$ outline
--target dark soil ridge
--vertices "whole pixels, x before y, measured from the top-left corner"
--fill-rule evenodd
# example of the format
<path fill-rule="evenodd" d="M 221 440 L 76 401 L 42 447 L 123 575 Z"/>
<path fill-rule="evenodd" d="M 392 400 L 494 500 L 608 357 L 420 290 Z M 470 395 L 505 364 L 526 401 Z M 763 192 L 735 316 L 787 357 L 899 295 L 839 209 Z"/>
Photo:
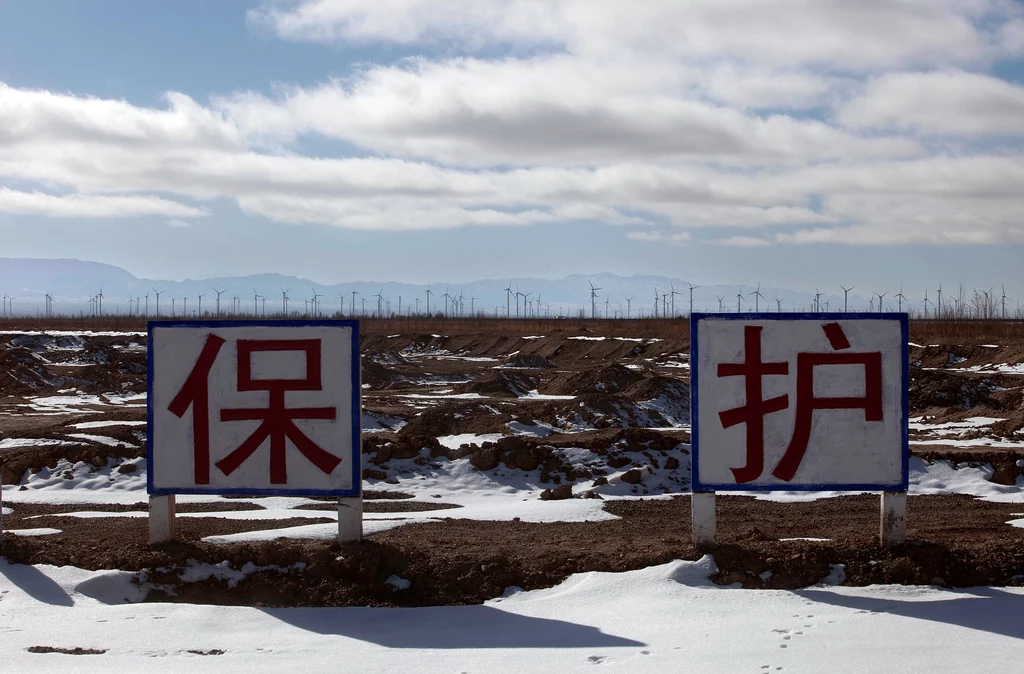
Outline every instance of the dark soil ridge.
<path fill-rule="evenodd" d="M 621 572 L 701 556 L 689 541 L 689 498 L 606 502 L 605 508 L 622 519 L 612 521 L 544 524 L 449 519 L 408 525 L 368 537 L 363 543 L 341 546 L 329 541 L 286 540 L 220 545 L 197 542 L 203 537 L 240 524 L 211 518 L 183 518 L 179 542 L 148 546 L 145 520 L 106 519 L 73 522 L 56 518 L 49 525 L 66 528 L 62 535 L 29 538 L 5 537 L 5 554 L 10 562 L 145 571 L 147 579 L 173 592 L 151 592 L 148 600 L 262 606 L 415 606 L 476 604 L 501 595 L 511 585 L 529 590 L 555 586 L 571 574 L 589 571 Z M 800 503 L 777 503 L 745 497 L 718 497 L 719 545 L 711 550 L 719 571 L 711 578 L 719 584 L 741 583 L 745 588 L 796 589 L 820 583 L 837 563 L 845 566 L 846 585 L 860 586 L 879 583 L 930 584 L 951 587 L 1024 585 L 1024 530 L 1004 524 L 1021 510 L 1021 505 L 985 502 L 964 496 L 921 496 L 908 499 L 908 543 L 892 550 L 882 550 L 877 543 L 879 497 L 858 495 Z M 248 563 L 292 567 L 297 561 L 307 565 L 300 571 L 251 574 L 233 588 L 218 580 L 184 584 L 171 571 L 158 573 L 159 567 L 184 567 L 191 559 L 216 565 L 226 560 L 236 570 Z M 385 582 L 393 574 L 411 581 L 409 590 L 396 591 Z M 778 540 L 792 537 L 828 538 L 825 542 Z M 260 527 L 286 523 L 258 522 Z"/>

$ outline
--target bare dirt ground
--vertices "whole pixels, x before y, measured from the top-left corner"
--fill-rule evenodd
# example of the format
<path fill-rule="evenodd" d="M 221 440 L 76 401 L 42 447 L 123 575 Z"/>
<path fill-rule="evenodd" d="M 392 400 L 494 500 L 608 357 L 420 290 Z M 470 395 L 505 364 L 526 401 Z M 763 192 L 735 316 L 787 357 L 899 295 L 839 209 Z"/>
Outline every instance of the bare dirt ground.
<path fill-rule="evenodd" d="M 155 589 L 149 599 L 264 605 L 414 605 L 476 603 L 502 594 L 510 585 L 530 589 L 554 585 L 576 571 L 622 571 L 699 555 L 690 545 L 687 453 L 689 414 L 689 342 L 684 322 L 590 324 L 562 321 L 522 325 L 518 332 L 506 324 L 436 322 L 417 331 L 395 322 L 368 327 L 363 337 L 364 467 L 368 512 L 436 511 L 438 521 L 400 526 L 348 547 L 316 540 L 283 540 L 222 545 L 201 542 L 205 536 L 332 521 L 334 504 L 304 506 L 324 510 L 324 519 L 232 520 L 214 517 L 178 518 L 180 542 L 148 546 L 145 517 L 79 519 L 61 515 L 77 510 L 140 511 L 144 506 L 14 504 L 4 528 L 53 527 L 62 533 L 35 537 L 4 536 L 4 554 L 11 562 L 61 564 L 135 571 Z M 878 496 L 858 495 L 799 503 L 776 503 L 744 497 L 719 497 L 719 545 L 711 551 L 720 570 L 715 580 L 755 588 L 796 588 L 822 581 L 836 564 L 844 564 L 848 584 L 929 583 L 953 586 L 1024 583 L 1024 530 L 1005 523 L 1023 516 L 1024 505 L 991 503 L 966 496 L 920 496 L 909 499 L 909 543 L 886 552 L 877 546 Z M 66 337 L 0 334 L 0 444 L 0 482 L 14 485 L 35 474 L 80 461 L 128 474 L 145 454 L 144 425 L 105 426 L 101 442 L 76 423 L 145 421 L 145 336 Z M 912 438 L 937 443 L 913 446 L 913 453 L 927 460 L 994 466 L 990 481 L 1011 486 L 1021 477 L 1024 375 L 994 365 L 1018 365 L 1024 358 L 1024 340 L 996 341 L 986 333 L 970 344 L 926 342 L 911 348 L 911 415 L 933 426 L 966 424 L 955 436 L 925 428 L 912 432 Z M 672 498 L 604 501 L 604 509 L 620 518 L 614 521 L 545 523 L 459 520 L 455 505 L 384 497 L 411 460 L 425 470 L 467 456 L 477 470 L 537 471 L 554 496 L 601 496 L 603 478 L 614 470 L 636 470 L 631 495 L 685 494 Z M 189 559 L 241 569 L 247 562 L 273 569 L 248 575 L 233 588 L 215 579 L 185 584 L 178 578 Z M 532 434 L 492 441 L 439 442 L 447 436 L 509 433 L 510 424 L 529 426 Z M 598 458 L 589 465 L 569 464 L 561 451 L 566 447 L 587 448 Z M 221 503 L 178 507 L 197 512 L 256 508 L 251 503 Z M 393 574 L 413 583 L 400 593 L 385 582 Z M 966 421 L 980 417 L 999 420 L 976 428 Z M 58 399 L 71 394 L 81 398 L 72 405 Z M 12 441 L 51 440 L 49 446 Z"/>

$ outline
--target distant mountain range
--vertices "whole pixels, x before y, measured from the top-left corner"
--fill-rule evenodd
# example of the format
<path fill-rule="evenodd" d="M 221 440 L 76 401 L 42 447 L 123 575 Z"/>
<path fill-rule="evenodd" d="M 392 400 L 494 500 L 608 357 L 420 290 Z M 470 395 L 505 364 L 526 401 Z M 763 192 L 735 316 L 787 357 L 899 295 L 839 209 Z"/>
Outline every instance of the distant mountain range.
<path fill-rule="evenodd" d="M 47 293 L 52 297 L 52 312 L 59 314 L 87 315 L 100 309 L 93 299 L 102 291 L 103 314 L 156 313 L 159 292 L 159 315 L 197 315 L 216 315 L 219 290 L 221 314 L 232 312 L 280 314 L 285 306 L 282 291 L 288 291 L 288 313 L 310 313 L 314 294 L 322 314 L 352 314 L 354 294 L 356 315 L 376 314 L 379 303 L 383 313 L 427 313 L 428 286 L 384 281 L 371 281 L 326 285 L 304 278 L 270 274 L 177 281 L 139 278 L 114 265 L 69 259 L 0 258 L 0 292 L 8 297 L 3 306 L 18 315 L 45 315 Z M 654 316 L 656 292 L 659 316 L 686 315 L 690 309 L 690 289 L 684 279 L 645 275 L 623 276 L 601 273 L 590 275 L 571 275 L 557 280 L 525 278 L 481 280 L 462 284 L 431 283 L 429 300 L 431 313 L 480 313 L 516 316 L 516 291 L 520 315 L 575 316 L 582 310 L 588 318 L 594 310 L 598 317 Z M 750 286 L 718 285 L 696 287 L 693 291 L 693 311 L 736 311 L 738 293 L 744 310 L 777 311 L 811 310 L 815 294 L 774 287 L 761 287 L 761 297 L 756 299 Z M 843 310 L 842 291 L 820 296 L 821 309 Z M 849 310 L 877 308 L 869 299 L 853 294 L 849 295 Z M 885 310 L 896 310 L 896 300 L 887 295 Z M 592 306 L 591 284 L 598 289 Z M 921 298 L 911 298 L 915 309 Z M 461 297 L 461 310 L 455 307 Z"/>

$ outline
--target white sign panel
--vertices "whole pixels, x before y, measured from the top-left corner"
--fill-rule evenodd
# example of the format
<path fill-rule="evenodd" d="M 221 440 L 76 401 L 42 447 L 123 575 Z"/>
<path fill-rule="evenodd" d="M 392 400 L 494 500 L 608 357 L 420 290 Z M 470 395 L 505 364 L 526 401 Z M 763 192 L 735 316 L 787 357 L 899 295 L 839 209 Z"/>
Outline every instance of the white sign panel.
<path fill-rule="evenodd" d="M 905 490 L 907 482 L 908 363 L 906 314 L 695 314 L 691 319 L 692 433 L 693 491 L 732 490 Z"/>
<path fill-rule="evenodd" d="M 204 493 L 359 496 L 360 406 L 358 323 L 348 321 L 189 322 L 154 321 L 149 326 L 148 468 L 149 490 L 153 494 Z"/>

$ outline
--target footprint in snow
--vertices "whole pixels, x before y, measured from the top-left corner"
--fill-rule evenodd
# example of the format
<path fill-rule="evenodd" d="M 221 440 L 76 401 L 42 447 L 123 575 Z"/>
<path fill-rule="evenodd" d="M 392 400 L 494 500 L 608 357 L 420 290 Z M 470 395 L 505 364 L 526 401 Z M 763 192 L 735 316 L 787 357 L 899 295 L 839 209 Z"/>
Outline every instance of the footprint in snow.
<path fill-rule="evenodd" d="M 593 664 L 600 664 L 604 662 L 608 659 L 606 656 L 599 656 L 593 655 L 595 656 L 590 656 L 586 659 Z"/>

